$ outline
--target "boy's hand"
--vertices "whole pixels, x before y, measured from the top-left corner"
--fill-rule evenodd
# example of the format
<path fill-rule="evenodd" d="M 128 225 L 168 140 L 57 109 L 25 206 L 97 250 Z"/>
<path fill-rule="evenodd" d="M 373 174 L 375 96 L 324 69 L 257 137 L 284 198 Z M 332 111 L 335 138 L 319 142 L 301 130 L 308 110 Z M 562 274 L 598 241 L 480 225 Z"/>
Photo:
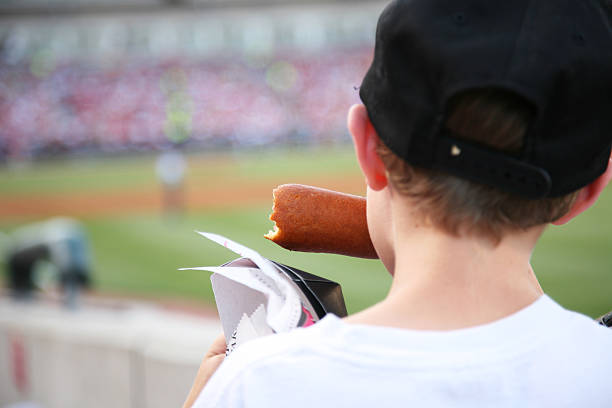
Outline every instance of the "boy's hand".
<path fill-rule="evenodd" d="M 202 361 L 194 382 L 187 398 L 182 408 L 190 408 L 193 404 L 203 388 L 225 358 L 226 346 L 224 335 L 222 333 L 214 340 Z"/>

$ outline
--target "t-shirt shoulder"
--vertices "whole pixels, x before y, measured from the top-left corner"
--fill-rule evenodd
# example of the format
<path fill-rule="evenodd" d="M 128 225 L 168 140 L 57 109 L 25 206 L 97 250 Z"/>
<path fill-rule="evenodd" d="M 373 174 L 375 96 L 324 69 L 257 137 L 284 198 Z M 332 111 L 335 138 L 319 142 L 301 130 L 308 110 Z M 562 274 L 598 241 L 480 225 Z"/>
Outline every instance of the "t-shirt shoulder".
<path fill-rule="evenodd" d="M 248 371 L 256 370 L 259 365 L 267 364 L 271 361 L 289 354 L 302 354 L 299 349 L 304 349 L 311 343 L 311 339 L 320 338 L 320 331 L 327 329 L 329 325 L 337 324 L 341 322 L 339 318 L 332 315 L 328 315 L 318 323 L 307 328 L 299 328 L 287 333 L 280 333 L 255 339 L 244 344 L 235 350 L 224 361 L 212 377 L 196 401 L 193 408 L 215 407 L 220 397 L 231 395 L 239 395 L 238 391 L 233 393 L 232 388 L 241 386 L 238 379 Z"/>
<path fill-rule="evenodd" d="M 224 404 L 243 393 L 237 388 L 249 383 L 248 378 L 259 378 L 261 373 L 304 364 L 311 364 L 316 355 L 318 364 L 334 361 L 337 366 L 357 365 L 363 369 L 412 370 L 445 369 L 454 370 L 458 367 L 506 367 L 508 362 L 529 361 L 540 370 L 557 374 L 561 371 L 569 371 L 568 377 L 586 369 L 596 372 L 602 380 L 612 377 L 612 354 L 607 353 L 612 347 L 612 330 L 599 325 L 588 317 L 565 309 L 545 295 L 531 305 L 507 317 L 485 325 L 444 332 L 409 330 L 350 324 L 333 315 L 329 315 L 313 326 L 254 340 L 241 346 L 228 357 L 213 376 L 197 401 L 195 408 L 216 406 L 216 402 L 222 397 Z"/>

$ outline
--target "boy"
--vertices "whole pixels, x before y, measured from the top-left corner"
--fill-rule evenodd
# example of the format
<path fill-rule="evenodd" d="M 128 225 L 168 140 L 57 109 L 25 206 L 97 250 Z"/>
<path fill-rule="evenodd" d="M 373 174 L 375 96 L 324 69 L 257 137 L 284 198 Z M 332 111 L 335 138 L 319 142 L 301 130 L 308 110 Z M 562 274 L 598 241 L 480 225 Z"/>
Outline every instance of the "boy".
<path fill-rule="evenodd" d="M 368 224 L 376 252 L 394 278 L 387 299 L 345 320 L 329 315 L 312 327 L 259 339 L 241 347 L 221 365 L 197 399 L 195 407 L 431 406 L 552 406 L 611 407 L 612 398 L 607 388 L 612 374 L 612 330 L 599 326 L 587 317 L 565 310 L 543 293 L 529 263 L 534 246 L 548 223 L 563 224 L 592 205 L 612 176 L 610 161 L 612 134 L 612 36 L 608 9 L 599 1 L 523 0 L 508 2 L 485 0 L 397 0 L 388 6 L 379 19 L 374 59 L 359 92 L 364 105 L 352 106 L 347 119 L 358 160 L 367 182 Z M 200 377 L 205 379 L 222 357 L 204 360 Z"/>

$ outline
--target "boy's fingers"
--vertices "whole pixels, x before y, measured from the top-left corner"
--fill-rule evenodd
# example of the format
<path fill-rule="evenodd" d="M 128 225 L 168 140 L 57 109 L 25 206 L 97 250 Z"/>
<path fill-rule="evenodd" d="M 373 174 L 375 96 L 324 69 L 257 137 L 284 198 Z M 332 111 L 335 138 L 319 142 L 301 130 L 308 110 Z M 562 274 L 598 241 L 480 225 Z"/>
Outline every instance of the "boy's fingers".
<path fill-rule="evenodd" d="M 215 372 L 223 361 L 225 357 L 226 345 L 224 336 L 222 333 L 213 341 L 202 361 L 192 387 L 186 400 L 182 408 L 187 408 L 191 407 L 206 384 L 210 378 Z"/>
<path fill-rule="evenodd" d="M 207 352 L 205 358 L 215 356 L 220 354 L 225 355 L 226 349 L 225 337 L 224 336 L 222 332 L 212 343 Z"/>
<path fill-rule="evenodd" d="M 210 357 L 207 363 L 211 375 L 212 375 L 223 361 L 224 361 L 225 355 L 226 354 L 219 354 L 212 357 Z"/>

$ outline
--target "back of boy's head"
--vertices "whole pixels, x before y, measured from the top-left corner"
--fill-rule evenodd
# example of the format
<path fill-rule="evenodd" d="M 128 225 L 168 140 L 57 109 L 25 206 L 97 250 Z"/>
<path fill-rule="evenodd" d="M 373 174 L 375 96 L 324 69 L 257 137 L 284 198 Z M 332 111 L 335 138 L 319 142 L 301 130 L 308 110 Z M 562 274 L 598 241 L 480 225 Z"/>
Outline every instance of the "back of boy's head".
<path fill-rule="evenodd" d="M 374 60 L 362 84 L 360 95 L 381 141 L 379 153 L 388 171 L 390 181 L 396 190 L 409 197 L 433 225 L 453 234 L 472 233 L 499 240 L 506 231 L 524 229 L 556 220 L 569 210 L 578 190 L 600 176 L 607 167 L 612 141 L 612 36 L 609 1 L 522 0 L 510 2 L 490 0 L 401 0 L 390 3 L 379 19 Z"/>

